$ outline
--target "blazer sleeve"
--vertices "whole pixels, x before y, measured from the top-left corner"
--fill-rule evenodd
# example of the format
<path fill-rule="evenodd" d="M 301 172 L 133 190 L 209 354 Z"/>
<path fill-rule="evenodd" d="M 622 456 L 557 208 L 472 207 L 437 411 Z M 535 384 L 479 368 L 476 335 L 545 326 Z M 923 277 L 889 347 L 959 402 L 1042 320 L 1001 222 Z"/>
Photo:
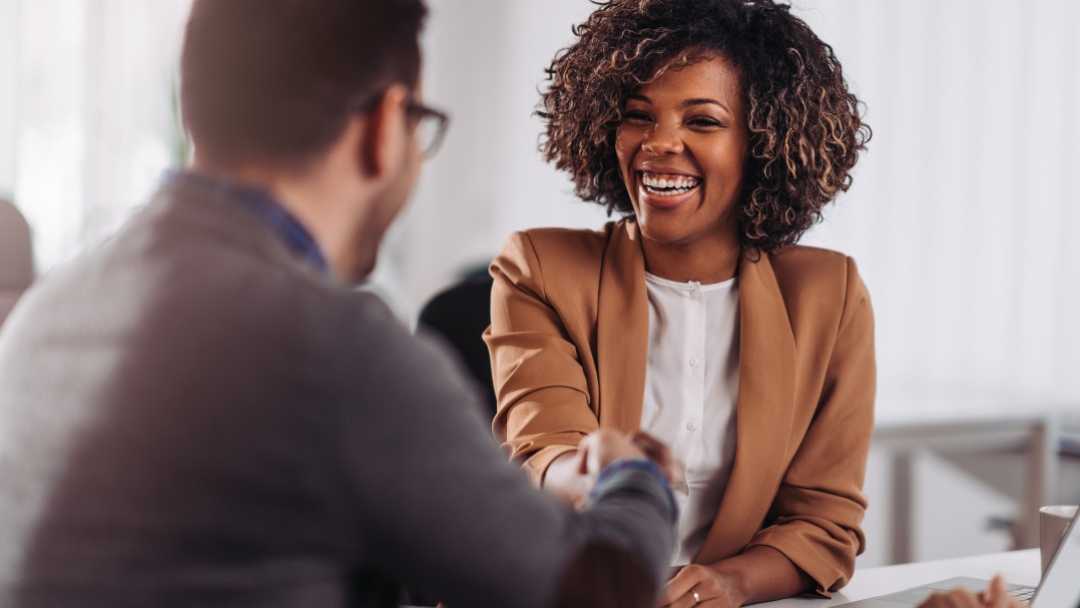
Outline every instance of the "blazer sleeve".
<path fill-rule="evenodd" d="M 576 348 L 570 341 L 561 318 L 547 296 L 541 262 L 528 233 L 515 233 L 499 256 L 493 261 L 490 271 L 494 280 L 491 297 L 491 324 L 483 336 L 490 352 L 494 387 L 497 399 L 497 412 L 493 422 L 493 431 L 513 459 L 522 463 L 536 484 L 540 485 L 550 463 L 564 453 L 574 450 L 582 438 L 598 428 L 598 419 L 589 406 L 587 382 Z"/>
<path fill-rule="evenodd" d="M 817 593 L 824 596 L 846 585 L 853 574 L 855 559 L 864 549 L 865 537 L 860 527 L 867 504 L 862 489 L 872 430 L 876 378 L 873 319 L 869 295 L 849 257 L 847 265 L 845 302 L 836 340 L 827 369 L 820 401 L 812 422 L 783 479 L 770 512 L 771 524 L 756 535 L 749 544 L 769 546 L 781 552 L 814 581 Z"/>

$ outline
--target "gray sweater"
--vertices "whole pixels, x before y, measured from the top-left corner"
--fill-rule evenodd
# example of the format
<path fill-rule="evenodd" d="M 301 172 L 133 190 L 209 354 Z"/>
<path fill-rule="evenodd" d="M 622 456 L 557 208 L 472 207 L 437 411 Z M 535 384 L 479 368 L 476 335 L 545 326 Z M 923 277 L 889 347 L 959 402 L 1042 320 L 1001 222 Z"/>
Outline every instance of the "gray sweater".
<path fill-rule="evenodd" d="M 231 201 L 175 185 L 164 188 L 115 238 L 48 276 L 28 294 L 0 333 L 0 604 L 24 606 L 393 606 L 401 584 L 453 606 L 550 606 L 566 565 L 586 543 L 606 543 L 632 552 L 659 581 L 672 549 L 674 516 L 665 488 L 647 473 L 629 470 L 605 485 L 590 509 L 578 514 L 533 488 L 496 447 L 472 395 L 451 360 L 436 346 L 408 334 L 378 298 L 336 284 L 295 257 L 262 219 Z"/>

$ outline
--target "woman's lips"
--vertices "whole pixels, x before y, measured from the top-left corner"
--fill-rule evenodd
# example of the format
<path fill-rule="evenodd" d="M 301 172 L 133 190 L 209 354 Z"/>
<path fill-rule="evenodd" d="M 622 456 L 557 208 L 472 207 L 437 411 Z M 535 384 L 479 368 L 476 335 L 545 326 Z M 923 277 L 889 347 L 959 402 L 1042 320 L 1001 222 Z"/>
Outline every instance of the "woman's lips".
<path fill-rule="evenodd" d="M 646 173 L 638 171 L 636 177 L 639 199 L 642 203 L 658 209 L 671 209 L 679 206 L 693 199 L 700 192 L 702 181 L 698 178 L 686 176 L 650 174 L 646 180 Z M 647 180 L 652 184 L 670 184 L 676 180 L 684 186 L 693 185 L 681 192 L 660 192 L 646 185 Z"/>

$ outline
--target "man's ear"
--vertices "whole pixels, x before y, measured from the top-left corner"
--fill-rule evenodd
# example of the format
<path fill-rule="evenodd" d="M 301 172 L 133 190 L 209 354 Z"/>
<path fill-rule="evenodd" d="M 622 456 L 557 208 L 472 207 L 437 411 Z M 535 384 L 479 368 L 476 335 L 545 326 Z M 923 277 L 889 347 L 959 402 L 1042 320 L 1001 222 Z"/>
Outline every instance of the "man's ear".
<path fill-rule="evenodd" d="M 382 178 L 397 165 L 407 150 L 406 105 L 410 90 L 400 84 L 395 84 L 388 87 L 377 103 L 365 117 L 364 135 L 361 139 L 360 161 L 363 173 L 373 179 Z"/>

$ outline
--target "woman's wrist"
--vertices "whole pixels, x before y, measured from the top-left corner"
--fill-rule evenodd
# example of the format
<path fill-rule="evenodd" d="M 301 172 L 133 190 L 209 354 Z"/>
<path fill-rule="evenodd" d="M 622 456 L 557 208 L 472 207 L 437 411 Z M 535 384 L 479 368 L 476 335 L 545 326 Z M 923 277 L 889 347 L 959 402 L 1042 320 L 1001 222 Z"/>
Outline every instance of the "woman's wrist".
<path fill-rule="evenodd" d="M 783 554 L 774 548 L 760 545 L 751 547 L 739 555 L 711 564 L 709 568 L 727 581 L 734 595 L 740 599 L 740 604 L 763 602 L 792 597 L 810 591 L 813 585 L 810 579 Z"/>
<path fill-rule="evenodd" d="M 577 450 L 572 450 L 564 453 L 555 458 L 548 466 L 541 479 L 541 488 L 557 496 L 561 499 L 575 506 L 580 506 L 584 502 L 588 487 L 583 476 L 578 473 L 578 460 L 579 456 Z"/>
<path fill-rule="evenodd" d="M 731 599 L 731 605 L 742 606 L 750 602 L 752 597 L 751 579 L 737 561 L 733 564 L 731 559 L 714 563 L 709 567 L 721 581 L 728 590 L 728 594 Z"/>

